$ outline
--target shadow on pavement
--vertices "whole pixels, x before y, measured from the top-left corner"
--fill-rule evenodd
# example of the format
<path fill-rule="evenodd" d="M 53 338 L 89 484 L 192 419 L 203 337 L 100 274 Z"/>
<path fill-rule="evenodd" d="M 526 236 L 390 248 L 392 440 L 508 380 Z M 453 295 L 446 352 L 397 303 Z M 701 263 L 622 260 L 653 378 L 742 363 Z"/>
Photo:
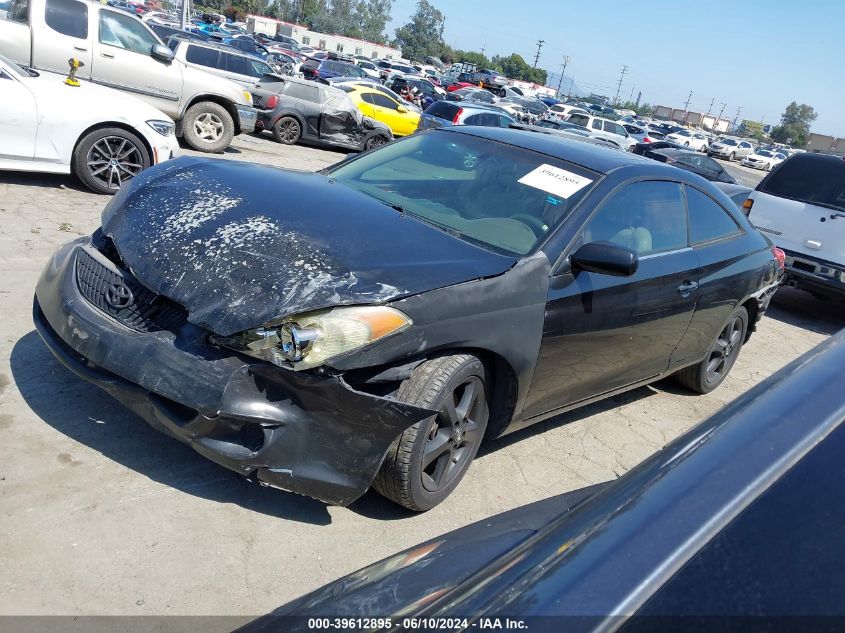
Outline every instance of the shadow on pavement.
<path fill-rule="evenodd" d="M 781 287 L 776 292 L 764 318 L 770 318 L 820 334 L 833 335 L 845 326 L 845 301 L 827 300 L 821 300 L 807 292 L 797 289 L 785 287 Z"/>
<path fill-rule="evenodd" d="M 0 173 L 0 184 L 10 184 L 55 189 L 64 188 L 89 194 L 93 196 L 98 194 L 83 186 L 73 175 L 6 171 Z"/>
<path fill-rule="evenodd" d="M 144 421 L 127 410 L 100 389 L 78 378 L 59 363 L 44 345 L 37 333 L 33 331 L 20 338 L 12 349 L 10 364 L 16 386 L 29 407 L 47 424 L 66 436 L 99 452 L 106 457 L 155 481 L 192 495 L 213 501 L 241 506 L 247 510 L 279 518 L 318 525 L 327 525 L 332 522 L 326 504 L 309 498 L 249 483 L 236 474 L 206 460 L 187 446 L 152 429 Z"/>

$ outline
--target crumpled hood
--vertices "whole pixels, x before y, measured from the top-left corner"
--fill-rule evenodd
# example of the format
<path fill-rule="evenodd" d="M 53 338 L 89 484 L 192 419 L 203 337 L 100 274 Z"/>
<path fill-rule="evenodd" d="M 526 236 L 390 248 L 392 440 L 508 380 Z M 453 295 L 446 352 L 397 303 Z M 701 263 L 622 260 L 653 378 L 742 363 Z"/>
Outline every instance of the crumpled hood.
<path fill-rule="evenodd" d="M 462 241 L 319 174 L 290 171 L 227 160 L 184 157 L 150 169 L 133 179 L 131 185 L 117 194 L 103 213 L 103 232 L 112 238 L 122 259 L 142 284 L 186 307 L 190 321 L 224 336 L 295 313 L 337 305 L 379 303 L 458 283 L 503 273 L 515 263 L 515 258 L 496 254 Z"/>

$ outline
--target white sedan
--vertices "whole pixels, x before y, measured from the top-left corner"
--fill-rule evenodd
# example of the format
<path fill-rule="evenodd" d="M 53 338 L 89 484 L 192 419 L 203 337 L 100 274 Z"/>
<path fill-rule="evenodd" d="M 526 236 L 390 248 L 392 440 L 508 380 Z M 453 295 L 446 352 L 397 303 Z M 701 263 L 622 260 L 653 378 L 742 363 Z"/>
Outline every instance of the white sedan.
<path fill-rule="evenodd" d="M 134 97 L 118 91 L 84 82 L 75 87 L 66 84 L 64 75 L 25 69 L 0 55 L 0 170 L 29 171 L 76 175 L 83 184 L 99 193 L 114 193 L 126 182 L 146 168 L 174 157 L 178 150 L 173 120 L 156 108 Z"/>
<path fill-rule="evenodd" d="M 706 152 L 708 147 L 708 142 L 706 137 L 700 133 L 687 130 L 682 130 L 668 134 L 665 140 L 670 141 L 682 146 L 686 146 L 693 150 Z"/>
<path fill-rule="evenodd" d="M 760 150 L 745 157 L 741 160 L 741 165 L 769 171 L 782 161 L 786 159 L 786 155 L 781 153 L 768 150 Z"/>

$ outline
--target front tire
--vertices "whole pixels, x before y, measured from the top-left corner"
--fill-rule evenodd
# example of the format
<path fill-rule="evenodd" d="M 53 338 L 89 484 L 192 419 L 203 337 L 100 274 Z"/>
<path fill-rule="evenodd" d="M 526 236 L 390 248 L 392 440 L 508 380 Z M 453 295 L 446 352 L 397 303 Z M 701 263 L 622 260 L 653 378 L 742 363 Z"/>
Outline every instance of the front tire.
<path fill-rule="evenodd" d="M 724 381 L 734 364 L 744 343 L 748 329 L 748 311 L 740 305 L 732 314 L 727 323 L 716 338 L 706 356 L 699 364 L 685 368 L 676 374 L 676 378 L 680 384 L 697 393 L 702 394 L 710 393 Z"/>
<path fill-rule="evenodd" d="M 222 106 L 214 102 L 201 102 L 189 107 L 183 119 L 183 137 L 186 143 L 194 150 L 203 152 L 218 153 L 226 149 L 234 136 L 234 124 L 231 114 Z"/>
<path fill-rule="evenodd" d="M 91 132 L 81 139 L 75 148 L 72 158 L 73 172 L 86 187 L 100 194 L 114 194 L 128 181 L 150 165 L 150 156 L 144 144 L 138 136 L 121 128 L 102 128 Z"/>
<path fill-rule="evenodd" d="M 477 357 L 467 354 L 458 354 L 438 357 L 424 362 L 415 369 L 410 378 L 402 383 L 397 394 L 397 399 L 408 404 L 438 411 L 436 418 L 419 422 L 401 434 L 388 450 L 385 460 L 373 484 L 378 493 L 413 511 L 427 511 L 442 502 L 458 485 L 476 454 L 484 436 L 489 416 L 486 388 L 486 373 L 483 364 Z"/>
<path fill-rule="evenodd" d="M 372 136 L 365 141 L 364 147 L 365 151 L 367 151 L 383 145 L 387 143 L 388 139 L 383 136 L 377 134 Z"/>
<path fill-rule="evenodd" d="M 731 152 L 729 156 L 729 162 L 734 162 L 736 158 L 736 156 L 735 152 Z"/>

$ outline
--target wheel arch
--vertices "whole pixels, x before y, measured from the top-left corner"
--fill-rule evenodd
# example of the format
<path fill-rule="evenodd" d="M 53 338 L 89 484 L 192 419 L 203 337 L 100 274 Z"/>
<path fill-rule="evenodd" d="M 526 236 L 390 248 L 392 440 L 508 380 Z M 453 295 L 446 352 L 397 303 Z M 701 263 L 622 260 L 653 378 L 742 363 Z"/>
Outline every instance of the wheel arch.
<path fill-rule="evenodd" d="M 74 143 L 70 159 L 70 167 L 71 173 L 75 175 L 74 162 L 74 158 L 79 145 L 84 138 L 92 132 L 99 129 L 118 128 L 133 134 L 141 140 L 148 154 L 150 166 L 155 165 L 155 157 L 153 149 L 146 136 L 134 127 L 126 123 L 113 121 L 99 122 L 90 126 L 81 132 Z"/>
<path fill-rule="evenodd" d="M 752 297 L 739 305 L 745 308 L 748 314 L 748 321 L 744 343 L 750 339 L 752 332 L 756 330 L 756 325 L 760 309 L 759 303 L 757 299 Z"/>

